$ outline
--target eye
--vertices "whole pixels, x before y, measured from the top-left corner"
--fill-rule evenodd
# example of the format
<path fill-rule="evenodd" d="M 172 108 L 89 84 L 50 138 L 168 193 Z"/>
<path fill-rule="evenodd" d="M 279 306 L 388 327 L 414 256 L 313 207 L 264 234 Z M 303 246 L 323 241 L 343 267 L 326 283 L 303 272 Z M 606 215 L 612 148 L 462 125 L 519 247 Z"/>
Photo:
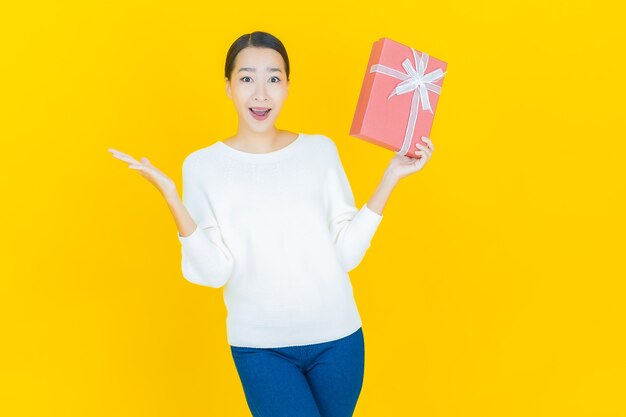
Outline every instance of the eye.
<path fill-rule="evenodd" d="M 239 79 L 242 81 L 245 79 L 249 79 L 251 77 L 247 76 L 245 76 Z"/>
<path fill-rule="evenodd" d="M 276 79 L 278 83 L 279 81 L 280 83 L 280 78 L 279 78 L 275 76 L 273 77 L 272 78 L 272 79 Z"/>

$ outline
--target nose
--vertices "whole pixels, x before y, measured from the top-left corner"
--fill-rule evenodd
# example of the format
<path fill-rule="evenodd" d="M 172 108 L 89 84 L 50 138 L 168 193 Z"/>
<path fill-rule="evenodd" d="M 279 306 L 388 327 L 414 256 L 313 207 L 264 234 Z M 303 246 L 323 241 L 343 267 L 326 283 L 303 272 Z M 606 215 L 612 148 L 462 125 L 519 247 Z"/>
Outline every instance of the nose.
<path fill-rule="evenodd" d="M 254 100 L 257 101 L 264 101 L 268 100 L 267 95 L 266 95 L 264 86 L 260 83 L 259 82 L 260 85 L 257 89 L 256 88 Z"/>

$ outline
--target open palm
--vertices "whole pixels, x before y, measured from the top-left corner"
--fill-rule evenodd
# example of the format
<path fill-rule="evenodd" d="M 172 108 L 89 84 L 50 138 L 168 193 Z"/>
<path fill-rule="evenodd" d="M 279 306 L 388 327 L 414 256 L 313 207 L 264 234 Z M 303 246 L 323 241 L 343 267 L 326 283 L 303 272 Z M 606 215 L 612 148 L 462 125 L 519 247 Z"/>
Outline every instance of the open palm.
<path fill-rule="evenodd" d="M 176 185 L 171 179 L 160 170 L 150 163 L 149 159 L 144 157 L 139 161 L 138 161 L 129 155 L 115 149 L 109 147 L 108 151 L 112 153 L 114 157 L 115 157 L 130 164 L 128 168 L 136 170 L 159 190 L 163 194 L 176 191 Z"/>

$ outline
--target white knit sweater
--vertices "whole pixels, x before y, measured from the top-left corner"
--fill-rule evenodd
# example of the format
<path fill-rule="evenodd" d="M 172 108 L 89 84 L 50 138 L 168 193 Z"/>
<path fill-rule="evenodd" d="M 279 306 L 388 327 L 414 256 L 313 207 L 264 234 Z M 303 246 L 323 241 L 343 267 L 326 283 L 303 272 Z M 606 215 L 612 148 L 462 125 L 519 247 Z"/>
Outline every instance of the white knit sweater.
<path fill-rule="evenodd" d="M 227 337 L 229 345 L 252 347 L 282 347 L 319 343 L 338 339 L 357 331 L 361 324 L 348 273 L 361 262 L 383 217 L 369 209 L 365 204 L 358 210 L 335 143 L 325 135 L 300 133 L 296 140 L 284 148 L 268 153 L 255 154 L 237 150 L 220 141 L 191 153 L 183 162 L 183 203 L 199 227 L 186 237 L 178 235 L 181 245 L 183 276 L 192 283 L 216 288 L 222 287 L 227 313 Z"/>

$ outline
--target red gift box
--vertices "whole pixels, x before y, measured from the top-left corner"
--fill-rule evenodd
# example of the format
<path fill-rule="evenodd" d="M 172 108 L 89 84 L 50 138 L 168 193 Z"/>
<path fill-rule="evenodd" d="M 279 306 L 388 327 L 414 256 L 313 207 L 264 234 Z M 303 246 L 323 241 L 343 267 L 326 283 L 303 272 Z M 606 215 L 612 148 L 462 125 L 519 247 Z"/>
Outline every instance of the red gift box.
<path fill-rule="evenodd" d="M 373 44 L 365 76 L 350 131 L 350 135 L 394 151 L 399 154 L 415 157 L 416 143 L 427 145 L 421 140 L 422 136 L 429 137 L 447 63 L 388 38 L 381 38 Z"/>

